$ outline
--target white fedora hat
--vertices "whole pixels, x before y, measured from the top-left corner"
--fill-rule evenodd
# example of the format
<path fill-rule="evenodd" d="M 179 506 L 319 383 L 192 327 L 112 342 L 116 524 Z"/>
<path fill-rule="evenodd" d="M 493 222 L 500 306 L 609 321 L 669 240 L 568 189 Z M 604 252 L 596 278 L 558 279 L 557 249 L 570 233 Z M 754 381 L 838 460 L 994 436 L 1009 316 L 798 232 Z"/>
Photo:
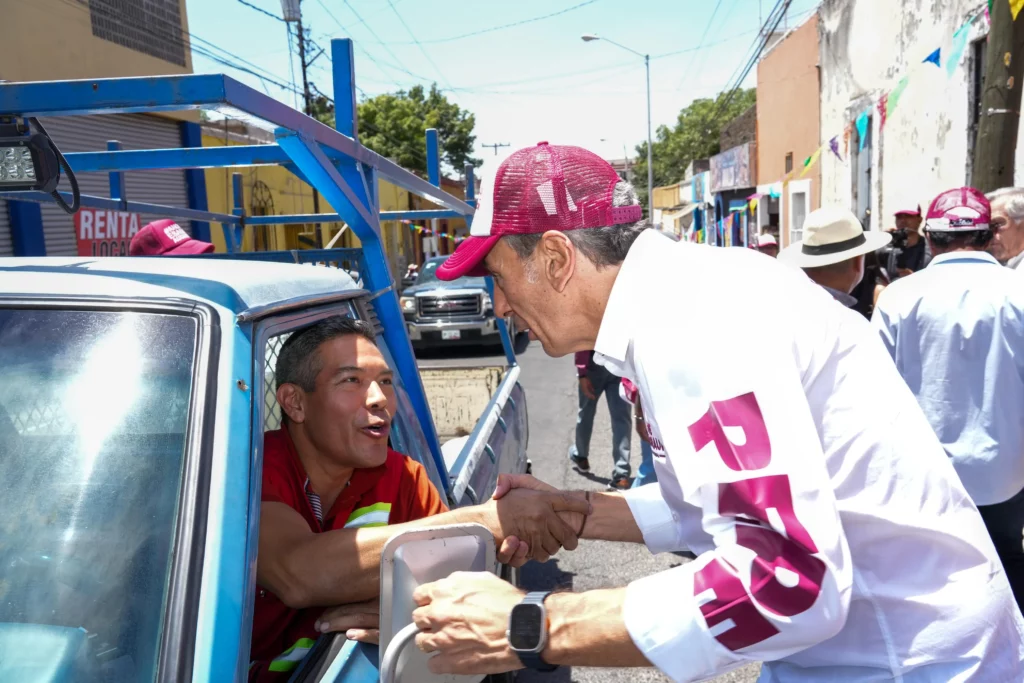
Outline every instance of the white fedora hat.
<path fill-rule="evenodd" d="M 890 243 L 892 236 L 886 232 L 865 232 L 856 216 L 849 210 L 825 207 L 814 211 L 806 217 L 803 229 L 804 239 L 790 245 L 779 254 L 779 260 L 801 268 L 810 268 L 831 265 L 878 250 Z"/>

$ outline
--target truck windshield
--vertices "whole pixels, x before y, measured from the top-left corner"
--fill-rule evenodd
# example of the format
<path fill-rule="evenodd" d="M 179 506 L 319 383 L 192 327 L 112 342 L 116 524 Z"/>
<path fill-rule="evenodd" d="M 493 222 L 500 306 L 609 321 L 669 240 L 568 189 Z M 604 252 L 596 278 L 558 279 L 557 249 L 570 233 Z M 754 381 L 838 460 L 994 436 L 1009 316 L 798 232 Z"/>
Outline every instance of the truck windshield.
<path fill-rule="evenodd" d="M 420 285 L 430 283 L 440 282 L 436 274 L 437 269 L 446 259 L 447 257 L 425 261 L 414 285 Z M 459 286 L 486 288 L 486 283 L 484 278 L 472 277 L 464 277 L 454 281 Z"/>
<path fill-rule="evenodd" d="M 155 679 L 171 563 L 184 461 L 198 322 L 187 316 L 138 312 L 0 309 L 0 514 L 0 679 L 44 683 L 75 680 L 105 682 L 151 681 Z"/>

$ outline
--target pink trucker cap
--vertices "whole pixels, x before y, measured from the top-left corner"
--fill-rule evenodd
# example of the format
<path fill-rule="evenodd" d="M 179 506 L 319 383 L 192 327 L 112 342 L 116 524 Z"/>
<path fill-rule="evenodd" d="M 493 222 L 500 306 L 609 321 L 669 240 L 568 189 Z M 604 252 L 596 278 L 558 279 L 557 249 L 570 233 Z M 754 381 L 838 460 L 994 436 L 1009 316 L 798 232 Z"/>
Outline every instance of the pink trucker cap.
<path fill-rule="evenodd" d="M 969 186 L 944 191 L 933 200 L 928 210 L 924 230 L 932 232 L 951 232 L 985 230 L 991 225 L 991 212 L 990 203 L 982 193 Z"/>
<path fill-rule="evenodd" d="M 604 227 L 640 221 L 643 209 L 639 205 L 612 207 L 613 191 L 620 178 L 610 164 L 592 152 L 578 147 L 551 145 L 542 141 L 537 146 L 519 150 L 510 155 L 499 167 L 492 183 L 483 182 L 477 208 L 472 221 L 470 235 L 435 272 L 440 280 L 454 280 L 463 276 L 487 276 L 483 261 L 500 238 L 507 235 L 538 234 L 553 230 L 560 231 Z"/>
<path fill-rule="evenodd" d="M 214 244 L 194 239 L 172 220 L 168 219 L 161 219 L 148 224 L 140 230 L 132 239 L 129 246 L 129 256 L 164 255 L 193 255 L 214 252 Z"/>

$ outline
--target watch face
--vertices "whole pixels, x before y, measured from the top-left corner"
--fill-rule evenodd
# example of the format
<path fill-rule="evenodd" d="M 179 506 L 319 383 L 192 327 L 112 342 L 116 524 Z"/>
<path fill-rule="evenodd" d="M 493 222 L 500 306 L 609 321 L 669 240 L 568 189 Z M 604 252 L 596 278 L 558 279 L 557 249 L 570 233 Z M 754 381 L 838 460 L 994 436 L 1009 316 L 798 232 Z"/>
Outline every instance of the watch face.
<path fill-rule="evenodd" d="M 543 608 L 539 605 L 533 604 L 519 604 L 513 608 L 510 619 L 509 634 L 509 642 L 511 649 L 519 651 L 536 651 L 541 643 L 542 627 L 544 616 Z"/>

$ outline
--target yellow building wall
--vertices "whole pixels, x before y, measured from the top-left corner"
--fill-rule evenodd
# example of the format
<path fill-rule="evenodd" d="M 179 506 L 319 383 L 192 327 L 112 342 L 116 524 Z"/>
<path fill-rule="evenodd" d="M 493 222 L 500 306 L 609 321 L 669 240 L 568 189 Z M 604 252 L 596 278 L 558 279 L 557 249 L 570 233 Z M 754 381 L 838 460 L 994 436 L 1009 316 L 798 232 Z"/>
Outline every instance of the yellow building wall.
<path fill-rule="evenodd" d="M 312 188 L 285 168 L 277 166 L 205 169 L 208 209 L 213 212 L 233 213 L 232 174 L 242 173 L 243 205 L 247 215 L 256 215 L 261 208 L 274 215 L 314 214 Z M 242 251 L 283 250 L 314 248 L 315 236 L 313 223 L 303 225 L 247 226 L 243 232 Z M 382 237 L 393 276 L 398 278 L 407 264 L 416 258 L 408 226 L 397 221 L 388 221 L 381 224 Z M 410 203 L 409 192 L 385 181 L 379 181 L 379 199 L 381 211 L 408 210 Z M 203 133 L 203 147 L 253 144 L 249 141 L 232 139 L 228 144 L 223 137 Z M 338 248 L 359 248 L 361 242 L 351 230 L 346 230 L 334 245 Z M 218 223 L 211 226 L 211 238 L 218 252 L 227 251 L 224 232 Z M 322 223 L 321 228 L 323 243 L 327 244 L 345 224 L 339 223 Z M 334 210 L 321 196 L 320 213 L 329 213 Z"/>
<path fill-rule="evenodd" d="M 0 18 L 0 78 L 13 81 L 81 79 L 122 76 L 139 76 L 192 73 L 191 52 L 188 42 L 188 24 L 185 0 L 179 1 L 184 45 L 184 66 L 163 60 L 93 35 L 91 14 L 88 5 L 77 0 L 43 0 L 5 1 L 0 3 L 3 12 Z"/>

